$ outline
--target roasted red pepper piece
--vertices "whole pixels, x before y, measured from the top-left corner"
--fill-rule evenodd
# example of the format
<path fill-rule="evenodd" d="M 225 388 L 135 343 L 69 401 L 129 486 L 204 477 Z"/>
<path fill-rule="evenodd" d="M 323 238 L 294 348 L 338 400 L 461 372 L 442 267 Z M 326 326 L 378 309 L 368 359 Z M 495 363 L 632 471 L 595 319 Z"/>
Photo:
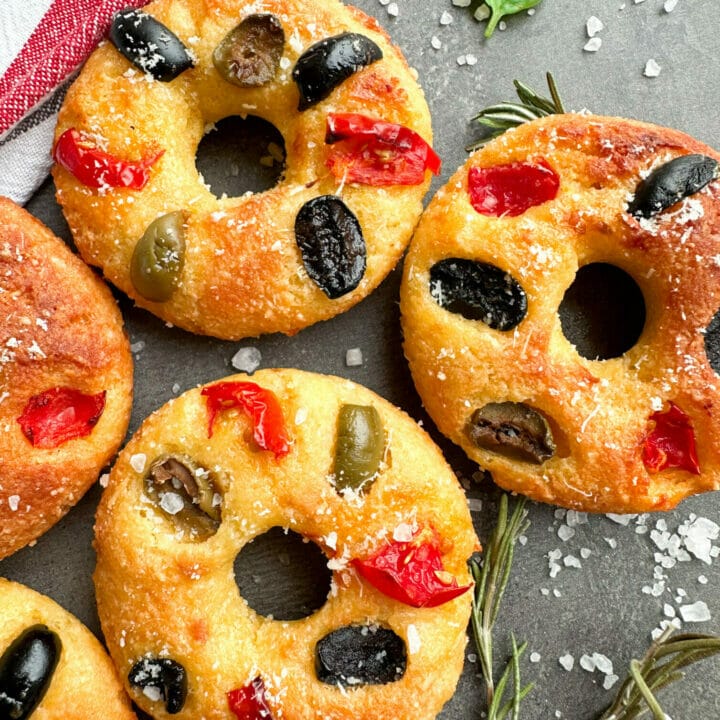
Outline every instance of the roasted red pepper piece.
<path fill-rule="evenodd" d="M 655 423 L 654 427 L 646 436 L 643 442 L 642 455 L 643 462 L 649 473 L 656 473 L 667 468 L 679 468 L 695 474 L 701 474 L 696 453 L 696 447 L 694 430 L 689 416 L 676 405 L 671 402 L 668 410 L 664 412 L 655 412 L 650 417 L 650 421 Z"/>
<path fill-rule="evenodd" d="M 414 607 L 434 607 L 445 603 L 465 593 L 472 585 L 459 586 L 456 578 L 444 570 L 439 549 L 439 543 L 436 533 L 429 528 L 418 533 L 409 541 L 393 541 L 365 560 L 354 560 L 353 563 L 359 573 L 375 587 L 389 597 Z"/>
<path fill-rule="evenodd" d="M 404 126 L 352 113 L 330 113 L 327 117 L 326 144 L 340 143 L 329 155 L 327 165 L 335 177 L 349 182 L 375 186 L 410 185 L 423 183 L 427 168 L 437 175 L 441 165 L 440 159 L 427 142 L 416 132 Z"/>
<path fill-rule="evenodd" d="M 472 206 L 478 213 L 489 216 L 519 216 L 531 207 L 539 205 L 556 197 L 560 183 L 559 176 L 543 158 L 534 162 L 515 162 L 486 168 L 476 167 L 470 168 L 468 178 L 468 189 Z"/>
<path fill-rule="evenodd" d="M 76 129 L 72 128 L 65 131 L 58 140 L 54 148 L 53 159 L 70 172 L 82 183 L 89 187 L 114 187 L 138 190 L 143 189 L 149 179 L 149 169 L 165 152 L 160 150 L 146 156 L 138 161 L 129 161 L 123 160 L 94 146 L 91 142 L 85 141 Z"/>
<path fill-rule="evenodd" d="M 93 395 L 88 395 L 72 388 L 56 387 L 31 397 L 17 420 L 24 434 L 34 447 L 46 449 L 55 448 L 70 440 L 88 436 L 104 411 L 106 391 Z"/>
<path fill-rule="evenodd" d="M 253 424 L 253 438 L 261 448 L 273 452 L 276 458 L 286 455 L 290 450 L 290 439 L 287 433 L 281 406 L 274 393 L 251 382 L 231 382 L 222 382 L 203 388 L 201 394 L 206 397 L 209 414 L 208 436 L 212 437 L 214 424 L 217 414 L 224 409 L 239 407 L 249 416 Z"/>
<path fill-rule="evenodd" d="M 228 704 L 231 711 L 240 720 L 266 720 L 272 718 L 272 713 L 266 702 L 266 693 L 264 683 L 261 677 L 256 677 L 250 684 L 240 688 L 232 690 L 227 693 Z"/>

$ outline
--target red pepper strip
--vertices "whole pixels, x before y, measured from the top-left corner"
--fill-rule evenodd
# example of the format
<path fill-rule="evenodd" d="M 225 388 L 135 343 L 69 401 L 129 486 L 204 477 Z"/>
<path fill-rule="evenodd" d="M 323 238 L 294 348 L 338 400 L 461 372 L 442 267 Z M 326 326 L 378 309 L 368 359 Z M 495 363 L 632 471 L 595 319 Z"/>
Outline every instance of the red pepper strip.
<path fill-rule="evenodd" d="M 103 413 L 105 403 L 106 391 L 93 395 L 87 395 L 70 388 L 56 387 L 31 397 L 28 401 L 22 413 L 17 419 L 24 434 L 33 446 L 44 449 L 55 448 L 70 440 L 89 435 Z"/>
<path fill-rule="evenodd" d="M 290 439 L 287 433 L 281 406 L 275 394 L 251 382 L 221 382 L 202 389 L 201 394 L 207 398 L 209 417 L 208 437 L 212 437 L 214 424 L 217 414 L 224 409 L 239 407 L 249 416 L 253 424 L 253 438 L 262 449 L 272 451 L 277 459 L 290 451 Z"/>
<path fill-rule="evenodd" d="M 266 693 L 264 683 L 261 677 L 256 677 L 250 684 L 240 688 L 232 690 L 227 693 L 228 704 L 231 712 L 235 714 L 238 720 L 263 720 L 272 718 L 272 713 L 266 702 Z"/>
<path fill-rule="evenodd" d="M 518 216 L 533 207 L 555 198 L 559 189 L 560 179 L 556 172 L 543 158 L 536 162 L 514 162 L 487 168 L 475 167 L 470 168 L 468 178 L 468 186 L 471 204 L 478 213 L 488 216 Z"/>
<path fill-rule="evenodd" d="M 426 141 L 416 132 L 404 126 L 352 113 L 331 113 L 327 115 L 326 144 L 343 143 L 329 154 L 327 164 L 334 176 L 352 183 L 359 183 L 373 186 L 412 185 L 423 183 L 427 168 L 437 175 L 440 171 L 441 160 Z"/>
<path fill-rule="evenodd" d="M 137 161 L 125 161 L 100 149 L 83 139 L 76 129 L 72 128 L 65 131 L 58 140 L 54 148 L 53 159 L 73 174 L 80 182 L 89 187 L 118 187 L 139 190 L 145 187 L 149 179 L 149 169 L 163 154 L 165 150 L 160 150 Z"/>
<path fill-rule="evenodd" d="M 353 563 L 361 575 L 385 595 L 413 607 L 434 607 L 445 603 L 465 593 L 472 585 L 459 586 L 456 578 L 444 570 L 440 553 L 436 534 L 431 530 L 426 530 L 419 533 L 411 540 L 406 542 L 394 541 L 382 548 L 373 556 L 365 560 L 354 560 Z"/>
<path fill-rule="evenodd" d="M 655 427 L 648 433 L 643 442 L 642 455 L 643 462 L 650 473 L 656 473 L 667 468 L 678 468 L 686 470 L 694 474 L 701 474 L 696 453 L 696 447 L 694 431 L 689 416 L 676 405 L 670 401 L 670 409 L 664 412 L 655 412 L 650 417 L 650 421 L 655 421 Z"/>

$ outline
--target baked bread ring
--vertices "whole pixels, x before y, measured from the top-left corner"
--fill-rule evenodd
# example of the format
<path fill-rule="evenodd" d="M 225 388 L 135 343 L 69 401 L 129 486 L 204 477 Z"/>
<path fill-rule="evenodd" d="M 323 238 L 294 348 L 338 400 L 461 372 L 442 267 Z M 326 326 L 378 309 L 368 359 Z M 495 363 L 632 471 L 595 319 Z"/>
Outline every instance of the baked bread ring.
<path fill-rule="evenodd" d="M 470 157 L 431 202 L 419 224 L 406 261 L 401 296 L 404 348 L 418 392 L 438 428 L 492 475 L 499 485 L 537 500 L 589 511 L 623 513 L 670 509 L 688 495 L 717 489 L 720 482 L 720 382 L 720 284 L 720 212 L 717 152 L 678 131 L 624 119 L 569 114 L 548 117 L 507 132 Z M 630 276 L 639 289 L 637 302 L 644 305 L 644 321 L 630 302 L 620 308 L 621 316 L 640 316 L 635 344 L 604 360 L 584 358 L 564 335 L 559 311 L 579 270 L 598 264 L 616 266 L 615 276 Z M 611 283 L 610 294 L 621 289 Z"/>
<path fill-rule="evenodd" d="M 0 198 L 0 427 L 4 428 L 0 436 L 0 559 L 20 549 L 44 533 L 78 501 L 113 456 L 127 431 L 132 401 L 132 362 L 119 311 L 107 287 L 57 238 L 35 218 L 6 198 Z"/>
<path fill-rule="evenodd" d="M 240 375 L 185 393 L 150 416 L 120 455 L 100 504 L 96 524 L 97 569 L 94 575 L 99 614 L 110 652 L 136 703 L 155 718 L 244 718 L 248 706 L 283 719 L 409 717 L 434 718 L 453 691 L 462 668 L 471 598 L 466 560 L 478 546 L 462 489 L 436 447 L 411 419 L 369 390 L 343 379 L 290 370 L 262 370 L 249 379 Z M 285 623 L 258 614 L 243 599 L 233 578 L 234 557 L 249 541 L 276 526 L 289 529 L 316 543 L 326 553 L 333 578 L 327 602 L 311 616 Z M 422 572 L 417 584 L 407 574 Z"/>
<path fill-rule="evenodd" d="M 106 717 L 115 720 L 135 720 L 130 704 L 108 656 L 96 638 L 73 616 L 49 598 L 19 584 L 0 578 L 0 716 L 4 718 L 31 718 L 35 720 L 101 720 Z"/>
<path fill-rule="evenodd" d="M 106 42 L 90 58 L 69 92 L 60 113 L 55 146 L 57 195 L 82 257 L 143 307 L 167 321 L 191 331 L 231 339 L 279 331 L 289 334 L 346 310 L 371 292 L 399 261 L 419 217 L 431 167 L 437 172 L 439 161 L 427 144 L 433 137 L 425 98 L 405 60 L 374 20 L 334 0 L 265 0 L 261 4 L 238 0 L 156 0 L 141 11 L 122 11 L 111 35 L 118 47 Z M 284 137 L 286 152 L 284 176 L 277 186 L 265 192 L 237 197 L 214 197 L 195 167 L 196 150 L 207 129 L 224 117 L 256 115 L 273 124 Z"/>

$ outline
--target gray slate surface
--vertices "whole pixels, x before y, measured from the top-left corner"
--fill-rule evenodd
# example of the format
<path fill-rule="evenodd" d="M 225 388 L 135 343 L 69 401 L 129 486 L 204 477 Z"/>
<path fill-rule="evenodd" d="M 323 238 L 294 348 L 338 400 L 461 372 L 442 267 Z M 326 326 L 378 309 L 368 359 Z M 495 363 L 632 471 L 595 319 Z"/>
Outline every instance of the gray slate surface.
<path fill-rule="evenodd" d="M 568 107 L 644 119 L 676 127 L 720 147 L 719 93 L 720 31 L 717 0 L 680 0 L 673 13 L 664 13 L 662 0 L 586 0 L 544 0 L 533 17 L 523 15 L 508 19 L 507 29 L 487 41 L 468 10 L 451 6 L 450 0 L 397 0 L 400 16 L 392 18 L 377 0 L 358 0 L 359 7 L 378 18 L 417 69 L 433 115 L 436 148 L 444 162 L 443 175 L 432 185 L 435 191 L 465 158 L 463 147 L 473 135 L 467 121 L 478 108 L 511 97 L 513 77 L 542 89 L 545 69 L 554 71 Z M 625 528 L 604 517 L 592 517 L 565 543 L 557 537 L 560 520 L 552 507 L 534 505 L 527 544 L 520 547 L 497 632 L 500 657 L 507 650 L 510 631 L 530 644 L 523 666 L 524 679 L 537 685 L 523 705 L 523 720 L 557 717 L 592 720 L 615 694 L 602 689 L 603 674 L 579 669 L 580 656 L 600 652 L 612 659 L 616 674 L 624 676 L 629 660 L 645 652 L 651 631 L 663 617 L 663 606 L 705 600 L 713 616 L 710 622 L 686 627 L 696 631 L 720 631 L 720 560 L 710 567 L 694 559 L 667 571 L 667 590 L 657 599 L 641 591 L 653 584 L 654 546 L 647 534 L 637 534 L 635 523 Z M 480 538 L 486 538 L 494 519 L 496 495 L 491 486 L 472 483 L 473 465 L 435 432 L 414 391 L 401 351 L 397 306 L 399 271 L 394 271 L 377 292 L 347 314 L 288 338 L 276 335 L 234 344 L 198 337 L 171 328 L 119 298 L 132 342 L 145 344 L 136 354 L 136 395 L 130 431 L 134 432 L 144 417 L 174 395 L 174 383 L 182 390 L 232 373 L 229 361 L 239 346 L 252 345 L 262 350 L 262 367 L 289 366 L 345 376 L 366 385 L 425 422 L 468 487 L 469 497 L 482 499 L 482 511 L 473 513 Z M 93 514 L 100 492 L 96 486 L 66 519 L 34 545 L 1 562 L 0 573 L 49 594 L 98 632 L 90 574 L 95 560 L 91 547 Z M 676 720 L 720 717 L 719 662 L 707 662 L 665 697 L 666 711 Z M 472 644 L 458 691 L 442 714 L 444 720 L 480 718 L 484 709 L 477 663 L 471 662 Z M 238 583 L 247 588 L 262 568 L 265 573 L 254 593 L 267 600 L 267 577 L 280 583 L 287 566 L 285 551 L 268 546 L 243 561 Z M 66 240 L 69 236 L 48 180 L 29 204 L 29 209 Z M 672 532 L 693 513 L 717 520 L 720 509 L 720 494 L 688 500 L 679 510 L 662 516 Z M 581 559 L 583 569 L 564 568 L 555 579 L 549 577 L 547 554 L 555 548 Z M 605 23 L 600 52 L 585 53 L 585 22 L 593 13 Z M 360 346 L 366 360 L 361 368 L 345 367 L 345 350 Z M 651 56 L 663 67 L 659 78 L 643 78 L 644 65 Z M 575 657 L 575 668 L 567 673 L 557 659 L 568 652 Z M 475 66 L 459 66 L 456 58 L 471 53 L 479 59 Z M 220 161 L 220 153 L 209 148 L 203 162 L 211 166 Z M 438 24 L 443 10 L 452 14 L 451 25 Z M 443 42 L 440 51 L 430 46 L 433 34 Z M 266 563 L 281 556 L 272 573 L 266 572 Z M 541 655 L 540 662 L 529 663 L 530 651 Z M 651 529 L 661 516 L 654 516 L 646 523 Z M 591 550 L 588 558 L 581 558 L 582 547 Z M 613 550 L 605 538 L 618 540 Z M 681 588 L 688 596 L 678 601 Z"/>

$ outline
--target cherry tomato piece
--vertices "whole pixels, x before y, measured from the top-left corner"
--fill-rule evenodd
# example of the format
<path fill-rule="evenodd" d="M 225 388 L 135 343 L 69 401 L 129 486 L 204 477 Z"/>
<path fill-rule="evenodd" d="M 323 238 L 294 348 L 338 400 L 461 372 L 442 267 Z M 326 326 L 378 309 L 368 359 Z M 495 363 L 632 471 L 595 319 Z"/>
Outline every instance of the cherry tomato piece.
<path fill-rule="evenodd" d="M 650 473 L 656 473 L 668 468 L 677 468 L 685 470 L 693 474 L 701 474 L 696 452 L 695 434 L 689 416 L 675 404 L 671 402 L 668 410 L 664 412 L 655 412 L 650 417 L 650 421 L 655 423 L 654 427 L 646 436 L 643 442 L 642 453 L 643 462 Z"/>
<path fill-rule="evenodd" d="M 21 415 L 17 419 L 24 434 L 34 447 L 46 449 L 55 448 L 70 440 L 88 436 L 104 411 L 106 391 L 93 395 L 88 395 L 72 388 L 56 387 L 31 397 L 28 401 Z"/>
<path fill-rule="evenodd" d="M 253 438 L 262 449 L 272 451 L 277 459 L 289 453 L 291 445 L 280 404 L 274 393 L 251 382 L 234 382 L 222 382 L 203 388 L 200 394 L 206 398 L 209 414 L 208 437 L 212 437 L 214 424 L 217 414 L 222 410 L 238 407 L 250 418 L 253 424 Z"/>
<path fill-rule="evenodd" d="M 404 126 L 352 113 L 330 113 L 327 117 L 326 144 L 340 143 L 329 155 L 327 164 L 334 176 L 349 182 L 375 186 L 410 185 L 423 183 L 427 168 L 435 174 L 439 174 L 441 163 L 440 159 L 427 142 L 416 132 Z"/>
<path fill-rule="evenodd" d="M 361 575 L 382 593 L 390 597 L 413 607 L 434 607 L 445 603 L 465 593 L 472 585 L 459 586 L 456 578 L 444 570 L 437 536 L 432 529 L 426 529 L 416 534 L 410 541 L 393 541 L 365 560 L 354 560 L 353 564 Z"/>
<path fill-rule="evenodd" d="M 533 162 L 515 162 L 486 168 L 478 167 L 470 168 L 468 178 L 468 189 L 472 206 L 478 213 L 488 216 L 519 216 L 530 208 L 544 203 L 555 198 L 559 189 L 560 181 L 556 171 L 543 159 Z"/>
<path fill-rule="evenodd" d="M 149 179 L 149 169 L 164 154 L 163 150 L 148 154 L 139 161 L 126 161 L 98 148 L 83 138 L 76 129 L 72 128 L 65 131 L 58 140 L 53 151 L 53 159 L 70 172 L 85 186 L 97 188 L 103 187 L 124 188 L 139 190 L 145 187 Z"/>

